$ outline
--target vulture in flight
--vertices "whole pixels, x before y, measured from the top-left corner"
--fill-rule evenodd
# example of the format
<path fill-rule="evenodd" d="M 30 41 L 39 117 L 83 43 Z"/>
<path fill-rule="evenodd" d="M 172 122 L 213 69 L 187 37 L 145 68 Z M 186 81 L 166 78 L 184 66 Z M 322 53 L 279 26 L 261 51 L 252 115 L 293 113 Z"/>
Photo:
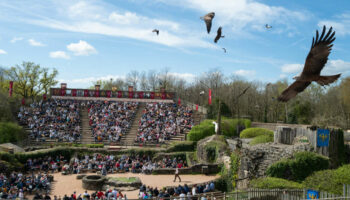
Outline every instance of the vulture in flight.
<path fill-rule="evenodd" d="M 320 74 L 325 65 L 326 64 L 333 45 L 332 42 L 336 39 L 334 36 L 336 31 L 332 31 L 332 26 L 329 30 L 326 35 L 326 27 L 324 26 L 320 37 L 318 31 L 316 31 L 316 40 L 314 37 L 313 39 L 310 51 L 306 59 L 302 73 L 298 76 L 294 77 L 295 82 L 292 84 L 285 90 L 282 93 L 278 98 L 279 101 L 286 102 L 293 98 L 299 93 L 305 90 L 313 81 L 318 83 L 319 85 L 324 86 L 334 82 L 339 78 L 341 74 L 338 74 L 330 76 L 321 76 Z"/>
<path fill-rule="evenodd" d="M 212 23 L 213 18 L 215 17 L 215 13 L 213 12 L 211 12 L 202 17 L 199 18 L 203 20 L 204 20 L 206 25 L 208 34 L 209 34 L 211 29 Z"/>
<path fill-rule="evenodd" d="M 226 53 L 226 48 L 221 48 L 225 51 L 223 52 Z"/>
<path fill-rule="evenodd" d="M 151 32 L 155 32 L 158 36 L 159 34 L 159 30 L 158 29 L 155 29 Z"/>
<path fill-rule="evenodd" d="M 219 27 L 217 31 L 217 34 L 214 40 L 215 43 L 217 43 L 220 38 L 224 38 L 226 36 L 222 36 L 222 27 Z"/>

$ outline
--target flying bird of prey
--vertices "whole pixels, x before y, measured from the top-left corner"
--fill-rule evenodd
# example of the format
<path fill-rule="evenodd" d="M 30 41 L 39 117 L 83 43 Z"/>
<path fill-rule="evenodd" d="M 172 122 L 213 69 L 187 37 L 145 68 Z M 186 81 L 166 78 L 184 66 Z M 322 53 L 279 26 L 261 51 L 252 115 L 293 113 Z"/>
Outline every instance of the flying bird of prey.
<path fill-rule="evenodd" d="M 159 34 L 159 30 L 158 29 L 155 29 L 151 32 L 155 32 L 158 36 Z"/>
<path fill-rule="evenodd" d="M 265 26 L 266 29 L 271 29 L 273 27 L 267 24 Z"/>
<path fill-rule="evenodd" d="M 220 38 L 224 38 L 226 36 L 222 36 L 222 27 L 219 27 L 217 31 L 217 34 L 214 40 L 215 43 L 217 43 Z"/>
<path fill-rule="evenodd" d="M 206 92 L 202 91 L 200 92 L 200 96 L 204 95 L 205 93 Z"/>
<path fill-rule="evenodd" d="M 221 48 L 225 51 L 223 52 L 226 53 L 226 48 Z"/>
<path fill-rule="evenodd" d="M 199 18 L 203 20 L 204 20 L 206 25 L 208 34 L 209 34 L 211 29 L 212 23 L 213 18 L 215 17 L 215 13 L 213 12 L 211 12 L 202 17 Z"/>
<path fill-rule="evenodd" d="M 316 31 L 316 40 L 314 37 L 313 39 L 310 51 L 306 59 L 302 73 L 298 76 L 294 77 L 295 82 L 292 84 L 285 90 L 282 93 L 278 98 L 279 101 L 286 102 L 294 97 L 301 92 L 310 85 L 313 81 L 318 83 L 319 85 L 324 86 L 334 82 L 339 78 L 341 74 L 334 75 L 330 76 L 321 76 L 320 74 L 325 65 L 326 64 L 333 45 L 332 42 L 336 39 L 334 36 L 336 31 L 332 31 L 332 26 L 329 30 L 325 35 L 326 29 L 324 25 L 322 33 L 320 37 L 318 31 Z"/>

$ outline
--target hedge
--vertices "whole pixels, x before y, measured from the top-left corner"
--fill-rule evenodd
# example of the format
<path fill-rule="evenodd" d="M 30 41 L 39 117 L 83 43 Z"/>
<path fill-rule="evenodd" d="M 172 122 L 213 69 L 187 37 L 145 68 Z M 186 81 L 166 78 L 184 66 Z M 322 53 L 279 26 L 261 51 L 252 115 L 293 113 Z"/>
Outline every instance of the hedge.
<path fill-rule="evenodd" d="M 213 123 L 212 125 L 213 120 L 204 120 L 204 121 L 200 123 L 200 124 L 193 127 L 187 135 L 187 140 L 191 141 L 195 141 L 195 142 L 200 140 L 208 136 L 215 134 L 215 128 Z"/>
<path fill-rule="evenodd" d="M 0 122 L 0 135 L 1 135 L 0 139 L 0 143 L 8 143 L 8 142 L 12 143 L 16 143 L 16 142 L 24 139 L 26 135 L 26 134 L 22 127 L 15 123 L 11 122 Z"/>
<path fill-rule="evenodd" d="M 251 180 L 250 183 L 250 187 L 254 188 L 269 189 L 302 189 L 303 187 L 303 185 L 299 183 L 283 179 L 279 178 L 269 177 L 263 177 L 265 178 L 260 178 Z"/>
<path fill-rule="evenodd" d="M 274 137 L 270 135 L 262 135 L 258 136 L 252 139 L 252 141 L 248 144 L 253 145 L 259 144 L 272 142 L 274 141 Z"/>
<path fill-rule="evenodd" d="M 244 130 L 240 133 L 240 138 L 252 138 L 263 135 L 269 135 L 273 137 L 274 135 L 273 131 L 267 129 L 261 128 L 248 128 Z"/>
<path fill-rule="evenodd" d="M 343 190 L 343 184 L 345 184 L 350 185 L 350 165 L 343 165 L 343 166 L 337 169 L 333 170 L 325 170 L 316 172 L 312 175 L 306 178 L 304 182 L 304 187 L 310 189 L 314 189 L 322 191 L 324 191 L 335 194 L 342 194 Z"/>
<path fill-rule="evenodd" d="M 222 134 L 228 137 L 239 136 L 237 133 L 237 127 L 240 125 L 244 126 L 246 128 L 250 128 L 251 124 L 251 121 L 248 119 L 224 119 L 223 121 L 222 119 L 222 124 L 221 131 L 222 129 Z"/>
<path fill-rule="evenodd" d="M 168 148 L 167 147 L 166 152 L 172 152 L 189 151 L 194 151 L 196 146 L 196 143 L 192 141 L 175 141 L 177 142 L 172 142 Z"/>
<path fill-rule="evenodd" d="M 329 168 L 329 158 L 325 157 L 312 152 L 298 152 L 294 154 L 292 159 L 284 159 L 273 164 L 268 168 L 266 172 L 268 176 L 287 179 L 300 182 L 304 180 L 308 176 L 315 172 L 315 171 L 324 170 Z"/>

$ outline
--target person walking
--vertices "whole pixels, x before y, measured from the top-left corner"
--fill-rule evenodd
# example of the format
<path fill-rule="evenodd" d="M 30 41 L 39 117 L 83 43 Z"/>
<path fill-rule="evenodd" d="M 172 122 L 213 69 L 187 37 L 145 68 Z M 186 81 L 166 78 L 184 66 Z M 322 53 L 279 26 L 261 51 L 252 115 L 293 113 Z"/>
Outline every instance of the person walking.
<path fill-rule="evenodd" d="M 181 179 L 179 175 L 179 169 L 180 168 L 176 167 L 175 172 L 174 182 L 176 182 L 176 179 L 179 178 L 179 182 L 181 182 Z"/>

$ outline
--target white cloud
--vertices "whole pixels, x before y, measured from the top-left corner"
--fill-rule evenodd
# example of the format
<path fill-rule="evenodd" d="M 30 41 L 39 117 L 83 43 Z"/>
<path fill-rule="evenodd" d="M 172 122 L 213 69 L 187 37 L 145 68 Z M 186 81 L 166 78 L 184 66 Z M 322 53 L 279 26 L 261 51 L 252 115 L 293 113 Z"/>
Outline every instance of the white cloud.
<path fill-rule="evenodd" d="M 66 59 L 70 59 L 70 57 L 66 52 L 62 51 L 56 51 L 54 52 L 50 52 L 50 54 L 49 54 L 51 58 L 59 58 Z"/>
<path fill-rule="evenodd" d="M 67 44 L 67 48 L 70 52 L 71 51 L 77 56 L 87 56 L 91 54 L 96 54 L 97 52 L 95 48 L 91 45 L 85 41 L 81 40 L 80 39 L 78 43 L 72 43 L 68 45 Z"/>
<path fill-rule="evenodd" d="M 196 76 L 194 74 L 188 73 L 184 73 L 170 72 L 169 75 L 174 76 L 174 77 L 183 79 L 189 82 L 192 82 Z"/>
<path fill-rule="evenodd" d="M 236 71 L 232 73 L 234 73 L 234 74 L 239 76 L 248 77 L 255 76 L 256 72 L 255 70 L 245 70 L 241 69 Z"/>
<path fill-rule="evenodd" d="M 5 50 L 1 49 L 0 50 L 0 55 L 3 54 L 7 54 L 7 52 Z"/>
<path fill-rule="evenodd" d="M 31 46 L 45 46 L 43 43 L 36 41 L 33 39 L 29 39 L 28 41 Z"/>
<path fill-rule="evenodd" d="M 282 66 L 281 69 L 283 73 L 297 73 L 302 71 L 303 65 L 301 64 L 286 64 Z"/>
<path fill-rule="evenodd" d="M 157 0 L 167 4 L 178 5 L 201 11 L 204 14 L 210 12 L 215 12 L 216 14 L 214 21 L 221 26 L 225 26 L 228 25 L 232 27 L 232 31 L 237 34 L 246 34 L 246 31 L 242 33 L 242 30 L 250 30 L 266 31 L 264 26 L 266 23 L 270 24 L 274 27 L 270 32 L 277 33 L 281 33 L 296 29 L 294 25 L 299 22 L 307 19 L 310 15 L 305 11 L 295 11 L 279 6 L 270 6 L 255 0 L 206 0 Z"/>
<path fill-rule="evenodd" d="M 23 37 L 15 37 L 11 40 L 10 41 L 11 43 L 15 43 L 15 42 L 23 40 Z"/>
<path fill-rule="evenodd" d="M 326 65 L 323 71 L 322 70 L 322 74 L 327 75 L 333 75 L 335 74 L 349 72 L 350 70 L 350 62 L 347 62 L 339 59 L 337 60 L 329 60 Z"/>
<path fill-rule="evenodd" d="M 336 16 L 334 20 L 323 20 L 319 21 L 318 25 L 319 27 L 323 27 L 325 25 L 328 27 L 332 26 L 333 28 L 336 32 L 336 34 L 341 35 L 349 35 L 350 33 L 350 14 L 341 14 L 343 15 Z"/>

